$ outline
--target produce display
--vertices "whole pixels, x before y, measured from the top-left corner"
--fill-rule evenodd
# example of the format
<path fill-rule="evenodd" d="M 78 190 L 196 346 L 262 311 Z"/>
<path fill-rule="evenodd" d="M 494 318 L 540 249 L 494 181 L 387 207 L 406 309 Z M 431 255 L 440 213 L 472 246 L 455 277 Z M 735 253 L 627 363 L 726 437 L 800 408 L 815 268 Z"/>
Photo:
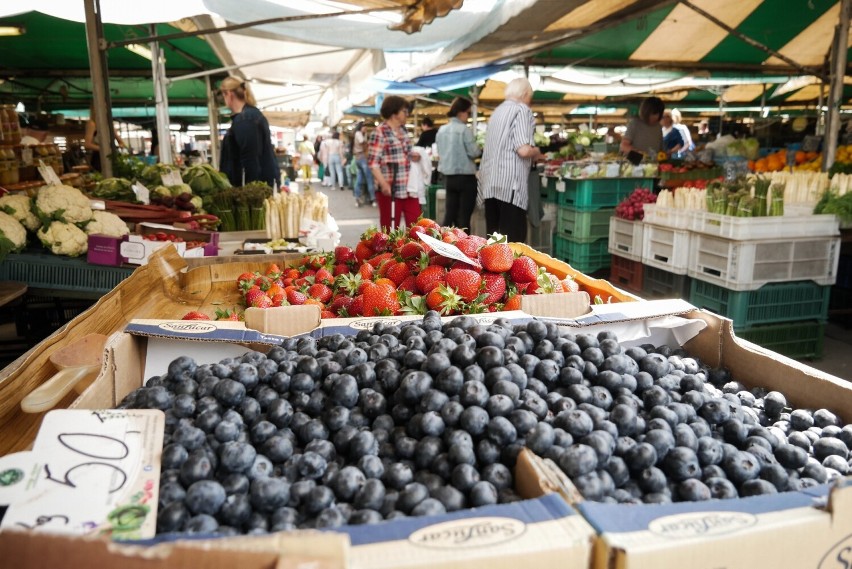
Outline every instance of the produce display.
<path fill-rule="evenodd" d="M 136 195 L 132 188 L 132 183 L 129 179 L 115 177 L 103 179 L 96 184 L 94 188 L 87 192 L 92 198 L 133 202 L 137 201 Z"/>
<path fill-rule="evenodd" d="M 819 214 L 835 214 L 844 226 L 852 223 L 852 175 L 840 174 L 836 174 L 832 179 L 831 188 L 825 192 L 820 200 L 816 205 L 813 212 Z"/>
<path fill-rule="evenodd" d="M 220 231 L 248 231 L 265 229 L 266 223 L 265 207 L 267 198 L 272 197 L 272 188 L 262 182 L 253 182 L 242 187 L 221 189 L 208 196 L 210 201 L 208 209 L 220 219 Z"/>
<path fill-rule="evenodd" d="M 208 164 L 201 164 L 188 167 L 183 173 L 183 181 L 191 187 L 193 194 L 206 198 L 220 190 L 226 189 L 232 187 L 226 176 Z M 205 206 L 208 204 L 205 199 Z"/>
<path fill-rule="evenodd" d="M 302 220 L 314 221 L 326 224 L 329 209 L 328 196 L 322 192 L 306 191 L 300 193 L 280 192 L 276 195 L 269 197 L 265 202 L 265 213 L 267 236 L 271 239 L 291 239 L 299 237 L 300 230 L 302 226 Z"/>
<path fill-rule="evenodd" d="M 837 174 L 852 174 L 852 144 L 848 145 L 842 145 L 838 146 L 835 156 L 835 161 L 831 166 L 829 170 L 829 175 L 832 177 Z"/>
<path fill-rule="evenodd" d="M 184 356 L 171 362 L 165 375 L 155 377 L 121 401 L 120 408 L 151 408 L 165 410 L 166 419 L 157 531 L 229 535 L 371 523 L 518 500 L 511 470 L 523 447 L 556 462 L 587 500 L 629 504 L 722 499 L 798 490 L 827 482 L 848 473 L 852 426 L 844 427 L 833 411 L 795 409 L 782 393 L 747 388 L 721 369 L 711 369 L 681 350 L 663 346 L 622 346 L 612 332 L 575 334 L 537 320 L 516 324 L 502 318 L 487 326 L 465 315 L 443 323 L 434 310 L 417 322 L 382 322 L 354 336 L 292 337 L 265 354 L 251 351 L 240 357 L 202 364 Z"/>
<path fill-rule="evenodd" d="M 423 314 L 428 310 L 437 310 L 443 315 L 519 309 L 522 294 L 578 291 L 578 285 L 570 278 L 563 281 L 548 273 L 527 256 L 516 257 L 506 242 L 491 242 L 481 237 L 468 235 L 459 229 L 439 227 L 433 220 L 423 219 L 411 228 L 388 233 L 373 228 L 365 232 L 354 250 L 346 246 L 337 247 L 334 252 L 306 256 L 294 267 L 282 270 L 273 264 L 264 274 L 244 273 L 237 281 L 247 307 L 266 308 L 287 305 L 315 304 L 321 307 L 323 318 L 409 314 Z M 469 258 L 480 263 L 482 268 L 438 254 L 415 236 L 421 232 L 451 242 Z"/>
<path fill-rule="evenodd" d="M 784 185 L 758 175 L 744 179 L 739 179 L 732 182 L 712 181 L 704 190 L 693 188 L 679 188 L 673 192 L 666 190 L 661 191 L 656 202 L 661 207 L 697 210 L 701 210 L 716 214 L 739 217 L 784 216 Z"/>
<path fill-rule="evenodd" d="M 179 210 L 193 212 L 202 212 L 203 208 L 203 202 L 201 196 L 194 196 L 190 187 L 186 184 L 179 184 L 166 187 L 168 186 L 159 185 L 150 190 L 150 203 L 167 207 L 172 207 Z"/>
<path fill-rule="evenodd" d="M 637 220 L 642 220 L 644 217 L 644 203 L 657 203 L 657 195 L 647 189 L 641 188 L 637 188 L 633 193 L 617 205 L 615 209 L 615 216 L 624 219 L 632 221 Z"/>
<path fill-rule="evenodd" d="M 139 179 L 144 185 L 150 189 L 164 184 L 162 176 L 174 173 L 180 173 L 180 169 L 176 166 L 158 163 L 146 166 L 140 171 Z"/>

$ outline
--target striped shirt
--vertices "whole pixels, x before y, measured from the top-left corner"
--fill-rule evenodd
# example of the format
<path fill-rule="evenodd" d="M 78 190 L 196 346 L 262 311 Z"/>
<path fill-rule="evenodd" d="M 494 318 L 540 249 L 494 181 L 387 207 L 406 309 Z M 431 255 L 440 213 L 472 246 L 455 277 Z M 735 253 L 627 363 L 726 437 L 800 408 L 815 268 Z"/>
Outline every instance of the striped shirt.
<path fill-rule="evenodd" d="M 410 164 L 411 143 L 407 133 L 402 129 L 395 131 L 385 122 L 378 126 L 370 138 L 368 152 L 368 163 L 370 168 L 380 168 L 382 174 L 391 187 L 393 195 L 397 198 L 404 198 L 408 197 L 407 189 Z"/>
<path fill-rule="evenodd" d="M 483 200 L 494 198 L 526 210 L 528 205 L 528 180 L 532 164 L 532 158 L 521 158 L 516 151 L 525 145 L 532 145 L 535 126 L 535 120 L 531 109 L 522 103 L 507 99 L 495 109 L 488 124 L 482 160 L 480 166 L 480 176 L 479 181 L 480 193 Z"/>

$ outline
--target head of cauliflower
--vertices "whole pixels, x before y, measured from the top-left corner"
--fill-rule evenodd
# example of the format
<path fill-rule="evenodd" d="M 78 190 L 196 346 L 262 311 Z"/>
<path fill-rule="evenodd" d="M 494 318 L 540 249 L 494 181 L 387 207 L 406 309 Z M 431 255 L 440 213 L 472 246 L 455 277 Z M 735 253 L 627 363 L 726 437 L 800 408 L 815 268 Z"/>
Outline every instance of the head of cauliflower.
<path fill-rule="evenodd" d="M 52 253 L 58 255 L 65 255 L 75 257 L 87 253 L 88 237 L 85 232 L 74 224 L 58 221 L 54 221 L 38 230 L 37 236 L 45 247 L 51 250 Z"/>
<path fill-rule="evenodd" d="M 0 235 L 9 240 L 12 244 L 12 250 L 17 251 L 23 249 L 26 244 L 26 239 L 27 235 L 26 230 L 20 222 L 13 217 L 4 212 L 0 211 Z"/>
<path fill-rule="evenodd" d="M 34 214 L 32 200 L 29 196 L 22 194 L 8 194 L 0 198 L 0 210 L 10 215 L 20 222 L 27 230 L 34 231 L 41 227 L 41 222 L 38 217 Z"/>
<path fill-rule="evenodd" d="M 93 213 L 89 199 L 79 189 L 64 185 L 46 185 L 39 189 L 36 200 L 36 210 L 46 226 L 48 220 L 62 221 L 70 223 L 84 224 L 92 219 Z"/>
<path fill-rule="evenodd" d="M 94 211 L 92 221 L 85 226 L 85 231 L 88 235 L 97 234 L 120 238 L 125 235 L 129 234 L 129 229 L 126 223 L 119 217 L 113 213 L 102 211 Z"/>

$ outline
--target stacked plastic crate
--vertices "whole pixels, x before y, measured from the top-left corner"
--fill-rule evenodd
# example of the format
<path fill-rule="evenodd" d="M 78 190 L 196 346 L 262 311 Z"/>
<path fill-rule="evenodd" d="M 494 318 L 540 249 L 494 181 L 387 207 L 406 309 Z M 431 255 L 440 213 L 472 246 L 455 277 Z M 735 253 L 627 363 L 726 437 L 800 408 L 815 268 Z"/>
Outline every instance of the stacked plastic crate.
<path fill-rule="evenodd" d="M 787 356 L 801 358 L 817 358 L 821 356 L 831 288 L 836 279 L 840 249 L 837 218 L 831 215 L 813 215 L 757 218 L 741 218 L 701 212 L 692 212 L 686 258 L 687 273 L 691 280 L 688 299 L 692 304 L 732 319 L 737 335 Z M 648 246 L 646 237 L 646 252 L 654 253 L 654 245 Z M 655 261 L 645 256 L 644 263 Z"/>
<path fill-rule="evenodd" d="M 556 229 L 553 239 L 553 256 L 568 263 L 575 269 L 587 274 L 595 273 L 610 266 L 610 254 L 608 249 L 610 225 L 609 221 L 617 204 L 637 188 L 652 188 L 655 180 L 646 178 L 615 178 L 555 179 L 549 177 L 547 194 L 543 189 L 543 197 L 555 199 L 558 207 L 556 213 Z"/>

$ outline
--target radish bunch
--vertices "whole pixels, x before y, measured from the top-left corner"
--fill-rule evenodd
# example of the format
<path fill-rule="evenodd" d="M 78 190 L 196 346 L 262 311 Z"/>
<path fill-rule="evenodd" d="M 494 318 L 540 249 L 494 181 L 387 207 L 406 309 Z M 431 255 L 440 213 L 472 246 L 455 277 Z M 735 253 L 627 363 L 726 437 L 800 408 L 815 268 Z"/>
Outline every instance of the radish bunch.
<path fill-rule="evenodd" d="M 619 203 L 615 210 L 615 214 L 617 217 L 629 220 L 642 220 L 644 216 L 644 204 L 656 202 L 657 196 L 649 190 L 642 188 L 636 188 L 632 194 Z"/>

